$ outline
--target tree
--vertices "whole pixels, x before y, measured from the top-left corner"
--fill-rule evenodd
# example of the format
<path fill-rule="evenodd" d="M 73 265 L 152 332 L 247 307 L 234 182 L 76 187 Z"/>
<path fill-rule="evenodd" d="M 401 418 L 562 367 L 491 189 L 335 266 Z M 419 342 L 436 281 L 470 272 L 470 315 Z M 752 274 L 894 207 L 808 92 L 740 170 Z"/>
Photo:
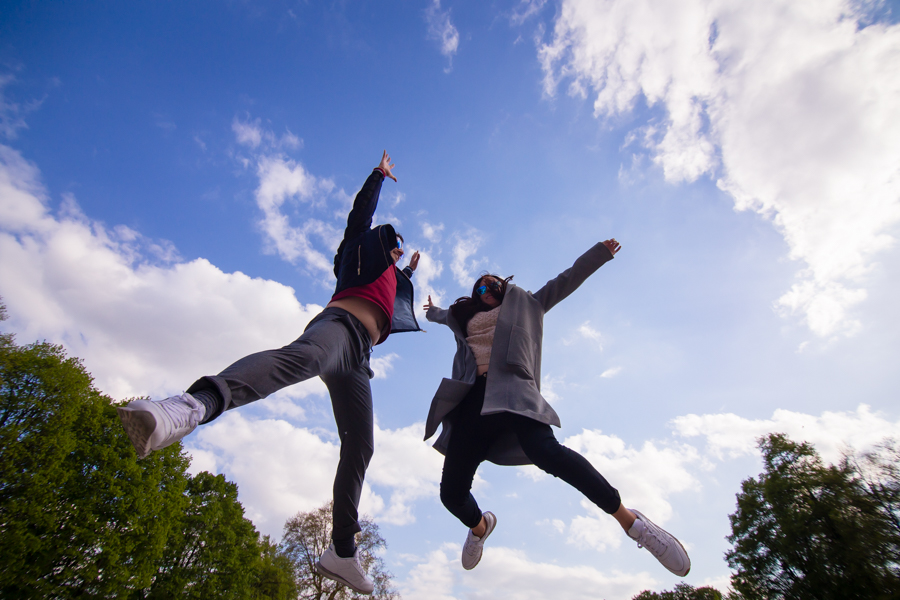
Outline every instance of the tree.
<path fill-rule="evenodd" d="M 261 539 L 252 524 L 244 518 L 235 485 L 205 472 L 190 478 L 186 470 L 190 461 L 178 443 L 139 461 L 108 397 L 99 394 L 79 359 L 66 357 L 62 347 L 45 343 L 17 346 L 11 334 L 0 335 L 0 598 L 142 598 L 165 588 L 165 597 L 251 598 L 255 600 L 285 600 L 296 597 L 292 565 L 266 537 Z M 6 315 L 0 302 L 0 320 Z"/>
<path fill-rule="evenodd" d="M 711 587 L 704 587 L 696 588 L 684 583 L 678 583 L 673 591 L 665 591 L 658 593 L 650 591 L 644 591 L 632 598 L 632 600 L 723 600 L 723 596 L 721 592 Z"/>
<path fill-rule="evenodd" d="M 149 584 L 173 522 L 181 511 L 187 460 L 175 447 L 138 464 L 132 448 L 121 430 L 111 402 L 92 387 L 91 378 L 77 358 L 67 358 L 61 347 L 41 342 L 22 347 L 11 342 L 0 348 L 0 571 L 0 596 L 5 598 L 66 597 L 73 595 L 105 597 Z"/>
<path fill-rule="evenodd" d="M 285 531 L 281 544 L 282 551 L 293 563 L 297 582 L 300 592 L 298 597 L 307 600 L 348 600 L 354 598 L 364 598 L 345 586 L 323 577 L 316 571 L 315 564 L 319 557 L 328 547 L 331 542 L 332 512 L 334 503 L 330 502 L 312 511 L 299 513 L 285 523 Z M 375 589 L 371 598 L 379 600 L 393 600 L 399 598 L 391 583 L 392 575 L 384 569 L 384 563 L 376 552 L 387 547 L 379 532 L 378 526 L 364 516 L 360 521 L 361 532 L 356 536 L 361 565 L 375 584 Z"/>
<path fill-rule="evenodd" d="M 851 460 L 846 459 L 837 465 L 824 465 L 815 450 L 807 443 L 795 443 L 782 434 L 772 434 L 759 440 L 765 469 L 758 479 L 745 480 L 737 497 L 737 511 L 730 516 L 732 535 L 727 538 L 734 546 L 725 556 L 733 571 L 732 586 L 747 599 L 813 598 L 827 600 L 897 598 L 900 594 L 900 571 L 897 560 L 898 534 L 888 515 L 896 515 L 897 505 L 885 507 L 880 504 Z"/>
<path fill-rule="evenodd" d="M 260 572 L 266 557 L 271 555 L 271 544 L 267 539 L 261 540 L 253 524 L 245 518 L 243 508 L 237 498 L 238 492 L 237 486 L 220 475 L 201 472 L 188 481 L 185 494 L 188 501 L 178 527 L 170 536 L 158 573 L 146 597 L 164 599 L 176 597 L 204 599 L 208 598 L 235 599 L 250 598 L 255 592 L 258 597 L 288 598 L 295 589 L 292 583 L 290 565 L 285 561 L 272 560 L 264 574 Z M 286 569 L 282 578 L 270 568 L 280 566 Z M 262 596 L 261 584 L 266 584 L 267 591 Z"/>

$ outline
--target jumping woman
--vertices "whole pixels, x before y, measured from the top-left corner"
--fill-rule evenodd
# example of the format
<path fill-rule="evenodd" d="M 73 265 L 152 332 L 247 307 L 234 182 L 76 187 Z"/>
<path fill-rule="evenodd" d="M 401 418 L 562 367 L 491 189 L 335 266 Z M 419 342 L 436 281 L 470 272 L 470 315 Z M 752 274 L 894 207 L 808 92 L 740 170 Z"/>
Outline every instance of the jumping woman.
<path fill-rule="evenodd" d="M 371 226 L 385 176 L 395 180 L 389 156 L 385 151 L 379 166 L 374 169 L 355 198 L 344 235 L 334 259 L 335 293 L 326 308 L 308 324 L 301 337 L 286 346 L 245 356 L 215 376 L 201 377 L 183 394 L 160 401 L 138 400 L 116 410 L 140 458 L 182 439 L 200 424 L 208 423 L 225 411 L 257 401 L 287 386 L 319 375 L 329 390 L 341 446 L 333 490 L 333 542 L 317 563 L 318 572 L 363 594 L 371 594 L 375 585 L 360 566 L 354 536 L 360 529 L 357 509 L 366 470 L 374 450 L 374 428 L 369 356 L 374 346 L 384 342 L 390 333 L 419 330 L 413 311 L 413 287 L 410 279 L 418 263 L 418 251 L 412 255 L 409 266 L 401 270 L 394 265 L 403 255 L 403 240 L 390 224 Z"/>
<path fill-rule="evenodd" d="M 540 394 L 543 315 L 572 292 L 619 251 L 620 245 L 614 238 L 597 244 L 576 260 L 575 264 L 532 294 L 495 275 L 483 275 L 474 284 L 471 296 L 458 299 L 448 310 L 434 306 L 429 295 L 426 306 L 427 320 L 449 326 L 456 338 L 457 348 L 452 367 L 452 379 L 444 379 L 433 399 L 426 424 L 426 441 L 442 424 L 442 432 L 433 446 L 445 455 L 440 491 L 443 505 L 469 529 L 462 553 L 462 565 L 466 570 L 474 568 L 481 559 L 484 542 L 496 526 L 497 518 L 492 512 L 482 512 L 470 491 L 477 468 L 485 459 L 500 465 L 533 465 L 573 486 L 620 524 L 630 538 L 649 551 L 672 573 L 684 577 L 690 570 L 690 559 L 679 541 L 638 512 L 624 507 L 617 490 L 581 455 L 557 442 L 550 426 L 560 426 L 559 416 Z"/>

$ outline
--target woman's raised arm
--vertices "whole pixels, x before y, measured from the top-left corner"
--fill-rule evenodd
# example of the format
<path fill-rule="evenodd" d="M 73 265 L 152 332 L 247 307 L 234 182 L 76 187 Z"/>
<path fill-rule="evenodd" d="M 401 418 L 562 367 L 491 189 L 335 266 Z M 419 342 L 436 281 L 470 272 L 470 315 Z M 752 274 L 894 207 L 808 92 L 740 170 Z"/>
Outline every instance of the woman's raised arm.
<path fill-rule="evenodd" d="M 533 297 L 539 301 L 546 312 L 574 291 L 591 275 L 604 264 L 613 258 L 614 254 L 618 252 L 622 246 L 613 238 L 596 244 L 576 260 L 573 266 L 563 272 L 555 278 L 547 282 L 541 289 L 534 293 Z"/>

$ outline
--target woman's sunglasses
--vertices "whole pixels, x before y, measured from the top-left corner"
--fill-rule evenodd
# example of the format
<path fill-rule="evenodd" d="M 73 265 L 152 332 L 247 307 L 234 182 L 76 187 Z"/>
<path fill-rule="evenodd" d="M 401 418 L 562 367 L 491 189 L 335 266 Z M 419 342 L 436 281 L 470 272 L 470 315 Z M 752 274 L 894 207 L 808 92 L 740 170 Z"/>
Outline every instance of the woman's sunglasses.
<path fill-rule="evenodd" d="M 489 289 L 493 292 L 499 292 L 502 290 L 502 286 L 499 282 L 493 281 L 486 285 L 482 285 L 475 289 L 476 293 L 480 296 L 486 293 Z"/>
<path fill-rule="evenodd" d="M 403 240 L 398 237 L 396 240 L 397 247 L 398 249 L 402 249 L 403 245 Z"/>

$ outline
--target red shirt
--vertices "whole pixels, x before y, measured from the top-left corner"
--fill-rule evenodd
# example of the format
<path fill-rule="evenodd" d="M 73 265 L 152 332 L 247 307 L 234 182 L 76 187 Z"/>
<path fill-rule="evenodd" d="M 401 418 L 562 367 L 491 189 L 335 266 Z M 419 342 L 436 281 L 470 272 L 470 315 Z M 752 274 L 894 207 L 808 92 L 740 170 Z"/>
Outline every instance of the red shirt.
<path fill-rule="evenodd" d="M 367 285 L 348 288 L 334 295 L 332 301 L 350 297 L 359 297 L 375 303 L 382 311 L 387 318 L 387 322 L 381 334 L 378 344 L 382 343 L 390 334 L 397 283 L 395 267 L 391 266 L 385 270 L 379 278 Z"/>

